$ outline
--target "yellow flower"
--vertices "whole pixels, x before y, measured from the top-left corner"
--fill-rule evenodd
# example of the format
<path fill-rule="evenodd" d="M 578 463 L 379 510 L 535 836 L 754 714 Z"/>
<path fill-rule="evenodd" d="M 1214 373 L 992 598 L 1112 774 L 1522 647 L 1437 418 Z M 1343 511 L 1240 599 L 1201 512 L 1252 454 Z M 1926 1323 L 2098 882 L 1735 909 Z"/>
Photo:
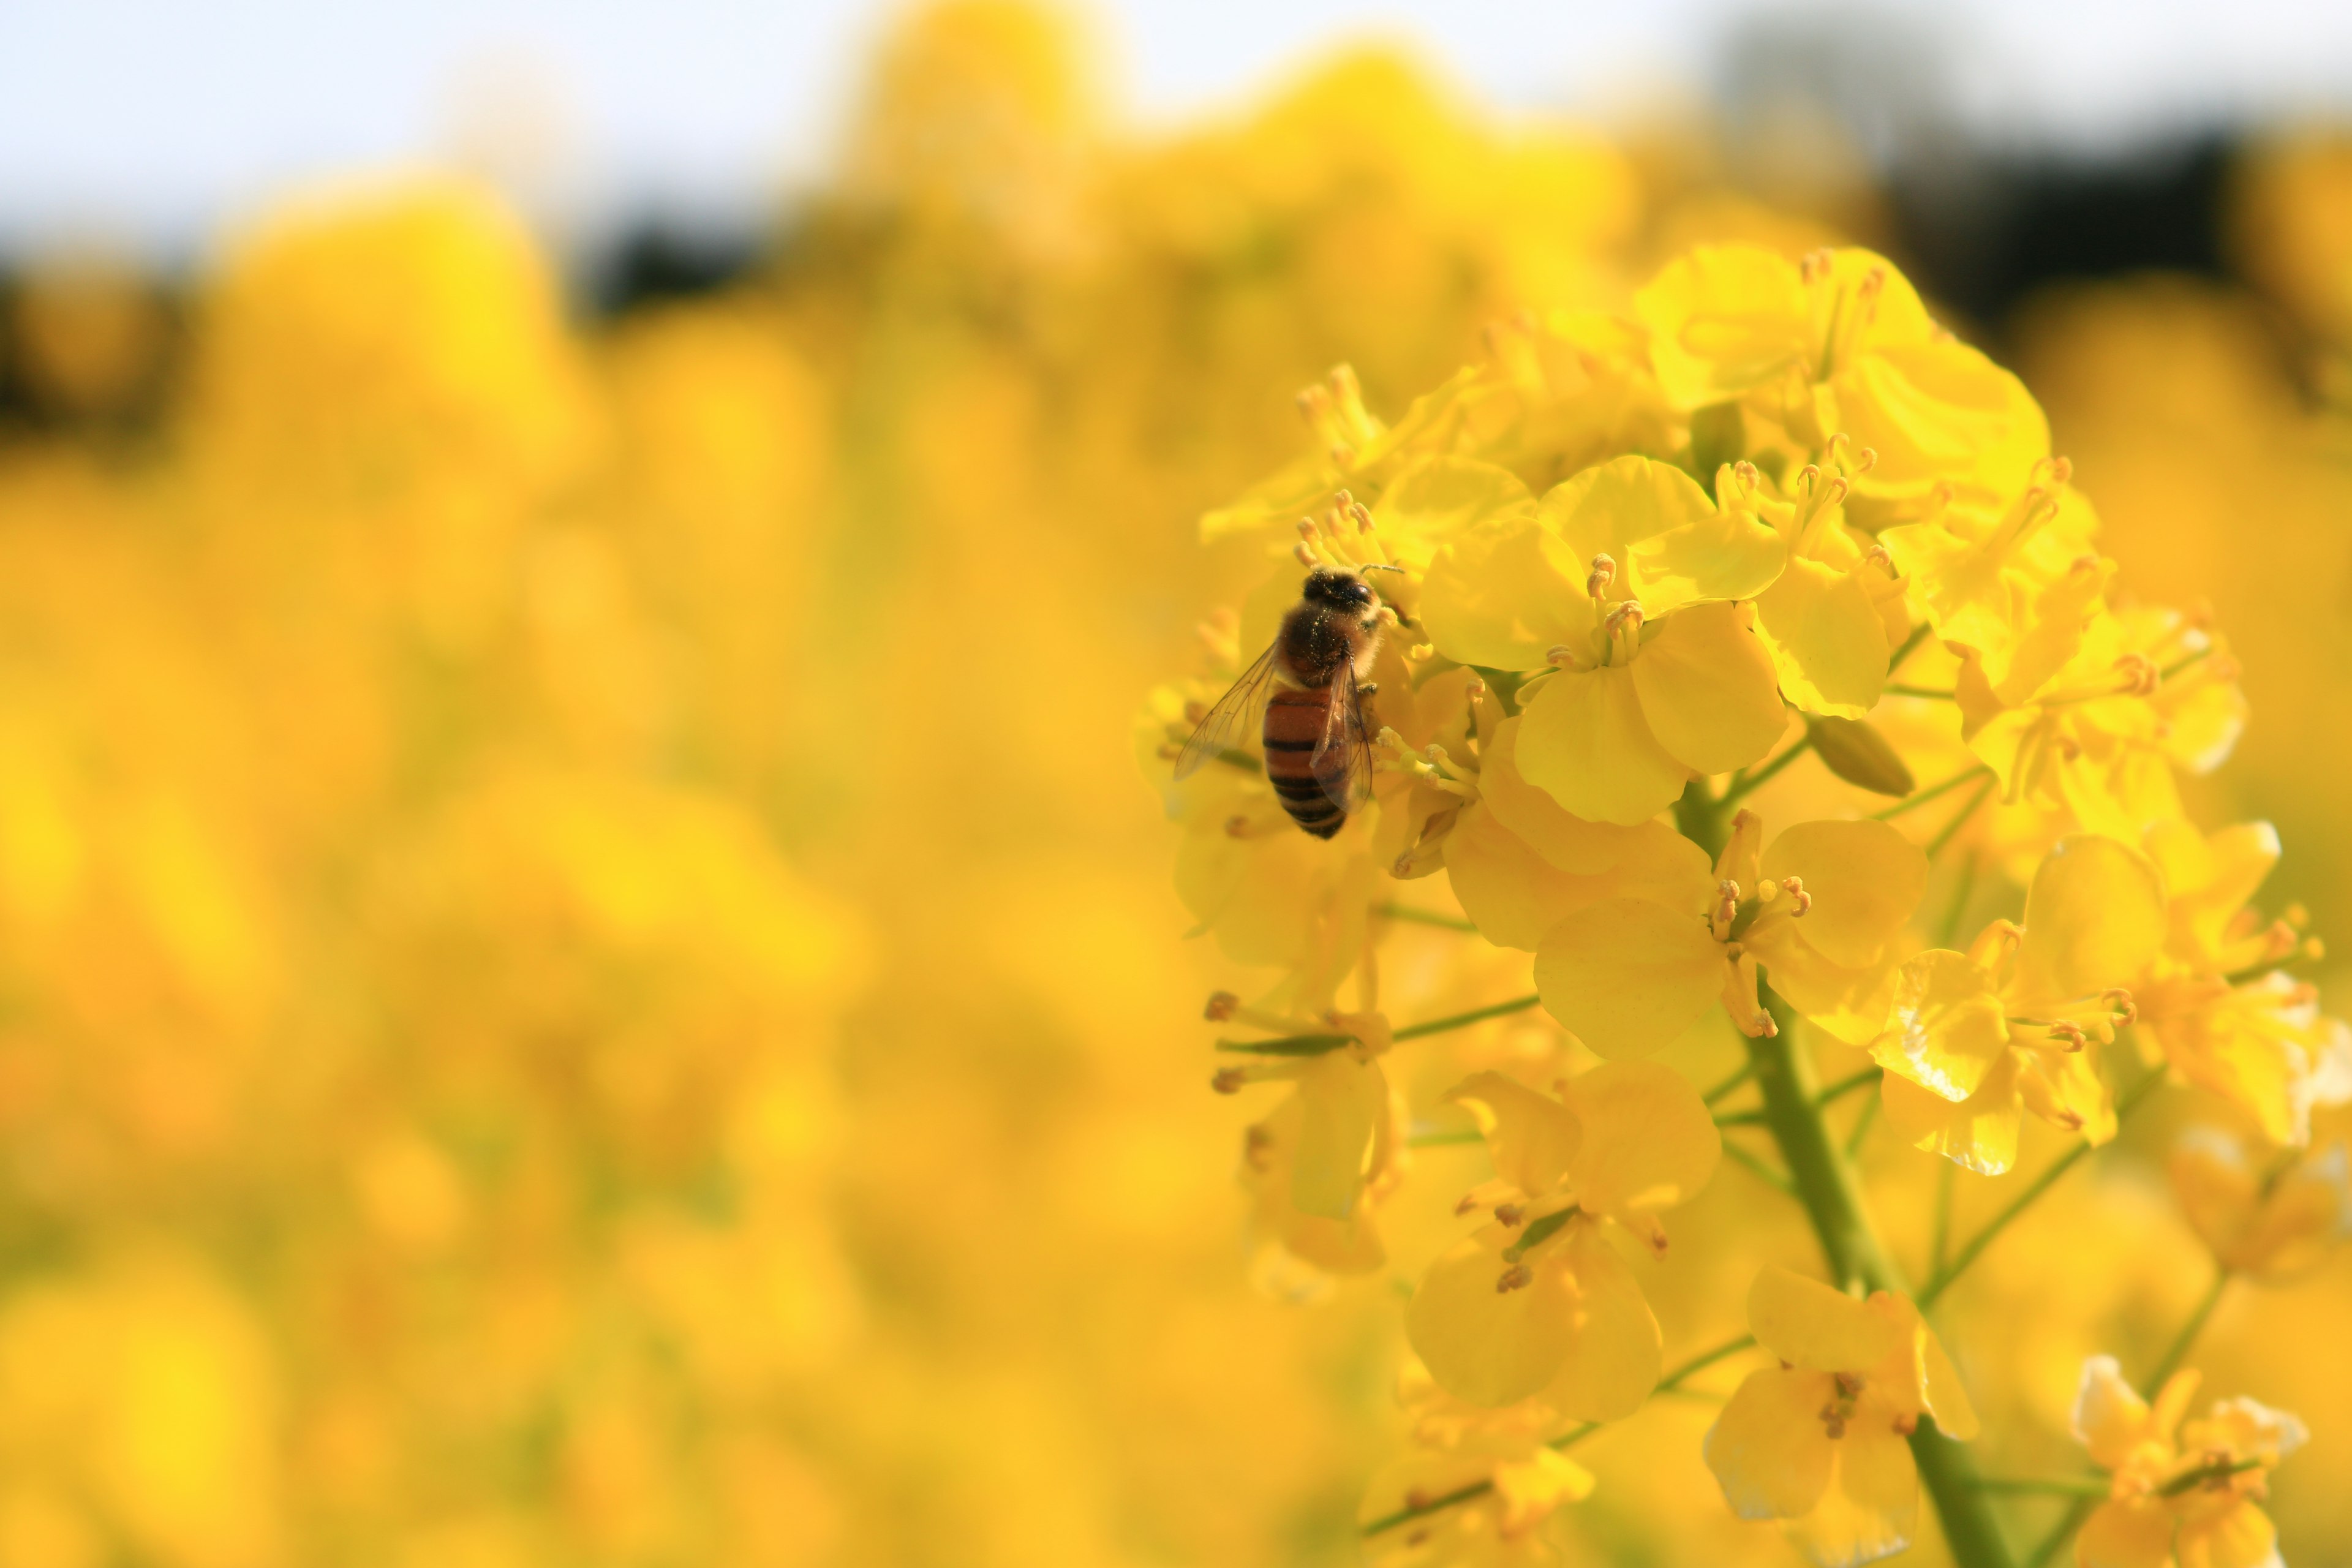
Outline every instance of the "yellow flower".
<path fill-rule="evenodd" d="M 1366 1542 L 1367 1560 L 1381 1568 L 1531 1568 L 1561 1561 L 1551 1521 L 1560 1505 L 1582 1500 L 1594 1489 L 1594 1477 L 1546 1442 L 1560 1416 L 1548 1405 L 1532 1399 L 1494 1410 L 1470 1405 L 1445 1393 L 1415 1358 L 1407 1358 L 1400 1375 L 1400 1396 L 1411 1422 L 1414 1450 L 1379 1471 L 1368 1488 L 1358 1514 L 1363 1526 L 1371 1527 L 1484 1483 L 1486 1490 L 1459 1503 L 1374 1531 Z"/>
<path fill-rule="evenodd" d="M 2189 1221 L 2224 1268 L 2257 1279 L 2279 1282 L 2309 1273 L 2339 1243 L 2352 1236 L 2352 1163 L 2342 1142 L 2270 1163 L 2267 1171 L 2252 1158 L 2241 1140 L 2218 1127 L 2196 1127 L 2184 1135 L 2167 1162 L 2174 1191 Z"/>
<path fill-rule="evenodd" d="M 1774 531 L 1751 515 L 1720 510 L 1686 474 L 1643 457 L 1624 457 L 1586 471 L 1548 493 L 1532 515 L 1516 511 L 1475 523 L 1434 556 L 1423 588 L 1420 613 L 1438 653 L 1459 663 L 1509 671 L 1546 669 L 1522 694 L 1521 773 L 1573 814 L 1593 821 L 1636 825 L 1665 808 L 1693 775 L 1729 771 L 1759 759 L 1787 729 L 1772 658 L 1752 629 L 1752 610 L 1734 603 L 1766 588 L 1780 572 L 1786 551 Z"/>
<path fill-rule="evenodd" d="M 2243 725 L 2246 710 L 2232 661 L 2201 626 L 2174 611 L 2140 607 L 2100 612 L 2093 588 L 2106 568 L 2096 565 L 2077 570 L 2050 590 L 2044 600 L 2081 592 L 2062 616 L 2041 622 L 2021 644 L 2006 680 L 1995 686 L 1979 658 L 1965 658 L 1956 685 L 1965 739 L 2001 782 L 2004 801 L 2037 805 L 2067 813 L 2084 829 L 2137 843 L 2150 824 L 2184 816 L 2173 772 L 2209 773 L 2228 757 Z"/>
<path fill-rule="evenodd" d="M 2257 1503 L 2266 1495 L 2269 1472 L 2308 1437 L 2300 1420 L 2244 1397 L 2217 1402 L 2204 1420 L 2182 1420 L 2200 1377 L 2193 1369 L 2174 1373 L 2149 1404 L 2123 1379 L 2114 1357 L 2094 1355 L 2084 1364 L 2073 1419 L 2074 1433 L 2099 1466 L 2114 1473 L 2111 1495 L 2087 1520 L 2076 1539 L 2075 1561 L 2084 1568 L 2253 1568 L 2276 1563 L 2274 1526 Z"/>
<path fill-rule="evenodd" d="M 2311 1108 L 2352 1098 L 2352 1028 L 2319 1014 L 2315 988 L 2291 980 L 2277 965 L 2319 952 L 2290 920 L 2264 923 L 2248 901 L 2280 858 L 2278 837 L 2268 823 L 2240 824 L 2208 836 L 2175 820 L 2151 827 L 2146 842 L 2171 893 L 2168 932 L 2162 953 L 2133 988 L 2142 1026 L 2180 1076 L 2245 1110 L 2272 1142 L 2285 1145 L 2307 1142 Z"/>
<path fill-rule="evenodd" d="M 1986 681 L 2000 690 L 2029 691 L 2073 656 L 2106 576 L 2093 542 L 2097 522 L 2084 497 L 2067 483 L 2072 469 L 2063 458 L 2035 466 L 2032 481 L 2004 506 L 1954 501 L 1925 520 L 1884 529 L 1877 540 L 1899 569 L 1924 616 L 1948 647 L 1975 656 Z"/>
<path fill-rule="evenodd" d="M 2138 978 L 2163 939 L 2165 910 L 2161 880 L 2146 858 L 2112 839 L 2079 834 L 2061 840 L 2045 858 L 2028 890 L 2023 928 L 1994 921 L 1966 953 L 1935 949 L 1910 959 L 1900 971 L 1890 1027 L 1870 1047 L 1886 1071 L 1882 1092 L 1889 1121 L 1916 1144 L 1988 1174 L 2006 1171 L 2014 1162 L 2022 1109 L 2100 1143 L 2114 1136 L 2113 1094 L 2098 1074 L 2096 1047 L 2112 1041 L 2116 1022 L 2130 1016 L 2130 998 L 2123 988 Z"/>
<path fill-rule="evenodd" d="M 1486 941 L 1534 952 L 1546 932 L 1568 915 L 1609 899 L 1634 897 L 1675 907 L 1696 905 L 1712 884 L 1705 851 L 1659 821 L 1628 826 L 1584 821 L 1563 809 L 1551 795 L 1525 782 L 1516 767 L 1516 745 L 1524 719 L 1513 716 L 1497 722 L 1479 752 L 1478 801 L 1467 807 L 1444 844 L 1444 863 L 1454 895 Z"/>
<path fill-rule="evenodd" d="M 1934 324 L 1909 284 L 1882 258 L 1860 248 L 1817 253 L 1800 264 L 1758 246 L 1701 247 L 1669 265 L 1635 297 L 1635 314 L 1650 331 L 1658 379 L 1675 405 L 1687 410 L 1740 399 L 1751 412 L 1779 423 L 1800 448 L 1819 449 L 1837 431 L 1878 455 L 1876 463 L 1854 482 L 1857 497 L 1886 508 L 1916 508 L 1947 488 L 1969 494 L 2006 492 L 2048 451 L 2047 421 L 2018 379 Z"/>
<path fill-rule="evenodd" d="M 1380 1268 L 1386 1257 L 1371 1212 L 1401 1177 L 1398 1117 L 1381 1068 L 1342 1048 L 1290 1066 L 1297 1086 L 1269 1115 L 1244 1131 L 1242 1181 L 1254 1201 L 1254 1221 L 1259 1234 L 1298 1258 L 1334 1274 L 1362 1274 Z"/>
<path fill-rule="evenodd" d="M 1219 1068 L 1211 1083 L 1219 1093 L 1235 1093 L 1251 1082 L 1288 1081 L 1297 1087 L 1276 1113 L 1244 1135 L 1245 1183 L 1258 1197 L 1263 1227 L 1296 1254 L 1335 1271 L 1357 1271 L 1354 1262 L 1369 1256 L 1377 1267 L 1378 1239 L 1352 1226 L 1367 1191 L 1377 1197 L 1393 1184 L 1402 1142 L 1390 1089 L 1379 1059 L 1391 1047 L 1391 1030 L 1379 1012 L 1327 1012 L 1310 1022 L 1245 1005 L 1230 993 L 1217 993 L 1209 1001 L 1206 1016 L 1213 1023 L 1236 1019 L 1276 1037 L 1264 1044 L 1226 1042 L 1244 1061 Z M 1333 1222 L 1337 1229 L 1293 1224 L 1300 1219 Z"/>
<path fill-rule="evenodd" d="M 1751 509 L 1779 534 L 1786 552 L 1785 570 L 1756 600 L 1758 634 L 1773 658 L 1783 696 L 1803 711 L 1859 719 L 1876 704 L 1883 689 L 1891 650 L 1910 630 L 1904 590 L 1886 552 L 1867 550 L 1844 522 L 1843 503 L 1851 487 L 1849 479 L 1809 464 L 1793 478 L 1787 500 L 1774 496 L 1755 467 L 1744 462 L 1725 469 L 1717 483 L 1727 510 Z"/>
<path fill-rule="evenodd" d="M 1612 898 L 1568 915 L 1544 935 L 1534 971 L 1546 1007 L 1598 1054 L 1612 1058 L 1655 1050 L 1692 1026 L 1720 998 L 1737 1026 L 1752 1037 L 1775 1031 L 1756 994 L 1759 968 L 1791 1005 L 1837 1037 L 1860 1046 L 1884 1028 L 1894 993 L 1895 940 L 1924 890 L 1927 867 L 1923 854 L 1885 822 L 1806 822 L 1780 834 L 1759 858 L 1761 818 L 1743 810 L 1716 866 L 1712 890 L 1680 907 L 1643 898 Z"/>
<path fill-rule="evenodd" d="M 1899 1552 L 1910 1543 L 1917 1510 L 1917 1471 L 1907 1440 L 1925 1414 L 1945 1437 L 1965 1441 L 1977 1434 L 1977 1416 L 1948 1358 L 1910 1300 L 1882 1290 L 1861 1301 L 1777 1266 L 1766 1266 L 1752 1285 L 1748 1306 L 1750 1327 L 1760 1345 L 1782 1363 L 1748 1375 L 1706 1436 L 1704 1455 L 1734 1512 L 1748 1520 L 1779 1519 L 1811 1561 L 1827 1568 L 1847 1568 Z"/>
<path fill-rule="evenodd" d="M 1497 1175 L 1465 1197 L 1460 1211 L 1492 1210 L 1493 1220 L 1442 1257 L 1430 1269 L 1407 1310 L 1407 1336 L 1441 1388 L 1470 1404 L 1492 1407 L 1536 1395 L 1567 1416 L 1611 1420 L 1635 1409 L 1658 1381 L 1660 1334 L 1639 1284 L 1603 1231 L 1606 1221 L 1622 1226 L 1659 1250 L 1665 1243 L 1655 1212 L 1687 1200 L 1707 1182 L 1720 1156 L 1720 1135 L 1696 1091 L 1673 1070 L 1651 1064 L 1612 1062 L 1563 1085 L 1557 1100 L 1490 1071 L 1475 1075 L 1452 1092 L 1478 1120 Z"/>

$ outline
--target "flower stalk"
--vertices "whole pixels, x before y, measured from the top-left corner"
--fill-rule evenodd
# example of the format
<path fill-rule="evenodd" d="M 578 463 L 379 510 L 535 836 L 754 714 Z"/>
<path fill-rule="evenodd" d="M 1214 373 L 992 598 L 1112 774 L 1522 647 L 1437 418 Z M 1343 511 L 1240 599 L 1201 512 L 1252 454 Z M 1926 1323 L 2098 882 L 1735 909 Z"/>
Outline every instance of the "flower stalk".
<path fill-rule="evenodd" d="M 1764 1102 L 1767 1122 L 1788 1169 L 1793 1193 L 1811 1221 L 1832 1277 L 1849 1289 L 1906 1291 L 1906 1282 L 1874 1232 L 1849 1162 L 1829 1133 L 1809 1058 L 1795 1047 L 1797 1014 L 1769 989 L 1762 997 L 1778 1032 L 1749 1038 L 1747 1045 Z M 1908 1442 L 1952 1556 L 1960 1568 L 2011 1568 L 2013 1560 L 1965 1448 L 1937 1432 L 1932 1417 L 1923 1417 Z"/>

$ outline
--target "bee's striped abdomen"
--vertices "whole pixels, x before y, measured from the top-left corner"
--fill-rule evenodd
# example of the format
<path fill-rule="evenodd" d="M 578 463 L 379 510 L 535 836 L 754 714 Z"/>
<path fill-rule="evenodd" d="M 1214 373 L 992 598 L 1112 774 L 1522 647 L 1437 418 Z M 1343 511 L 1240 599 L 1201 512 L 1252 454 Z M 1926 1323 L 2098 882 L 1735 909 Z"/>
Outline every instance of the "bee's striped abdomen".
<path fill-rule="evenodd" d="M 1334 691 L 1328 686 L 1311 689 L 1280 687 L 1269 697 L 1264 718 L 1263 738 L 1266 774 L 1285 809 L 1302 829 L 1320 838 L 1330 838 L 1342 827 L 1349 813 L 1328 798 L 1324 780 L 1344 777 L 1349 764 L 1345 746 L 1336 745 L 1325 755 L 1319 774 L 1312 758 L 1325 733 Z"/>

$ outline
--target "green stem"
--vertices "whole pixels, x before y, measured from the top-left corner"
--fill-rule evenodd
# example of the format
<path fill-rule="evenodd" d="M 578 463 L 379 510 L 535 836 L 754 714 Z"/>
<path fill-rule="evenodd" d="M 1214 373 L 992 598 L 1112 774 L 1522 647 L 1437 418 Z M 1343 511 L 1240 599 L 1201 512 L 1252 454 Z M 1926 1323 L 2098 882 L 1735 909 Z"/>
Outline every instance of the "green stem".
<path fill-rule="evenodd" d="M 1864 1208 L 1849 1163 L 1832 1139 L 1821 1113 L 1810 1059 L 1795 1047 L 1796 1014 L 1768 987 L 1761 995 L 1779 1033 L 1748 1041 L 1770 1128 L 1833 1279 L 1842 1286 L 1903 1292 L 1906 1284 L 1878 1238 Z M 1959 1568 L 2009 1568 L 2012 1561 L 1986 1497 L 1977 1489 L 1973 1464 L 1963 1445 L 1940 1436 L 1932 1419 L 1923 1415 L 1909 1441 L 1924 1486 L 1935 1507 L 1951 1555 Z"/>
<path fill-rule="evenodd" d="M 1337 1034 L 1312 1034 L 1246 1042 L 1221 1040 L 1215 1043 L 1215 1049 L 1222 1052 L 1283 1057 L 1301 1057 L 1326 1054 L 1355 1042 L 1355 1036 Z"/>
<path fill-rule="evenodd" d="M 1885 1254 L 1864 1214 L 1853 1174 L 1832 1142 L 1816 1104 L 1818 1092 L 1809 1058 L 1794 1047 L 1795 1013 L 1769 989 L 1764 1001 L 1780 1032 L 1748 1040 L 1768 1123 L 1839 1288 L 1900 1288 L 1895 1269 Z"/>
<path fill-rule="evenodd" d="M 1956 880 L 1953 895 L 1938 930 L 1937 946 L 1948 949 L 1953 944 L 1973 893 L 1979 863 L 1978 856 L 1970 854 L 1962 860 Z"/>
<path fill-rule="evenodd" d="M 1759 787 L 1811 749 L 1812 740 L 1810 731 L 1806 736 L 1752 773 L 1743 773 L 1731 781 L 1725 793 L 1716 804 L 1719 809 L 1727 806 Z"/>
<path fill-rule="evenodd" d="M 2027 1559 L 2027 1568 L 2043 1568 L 2063 1548 L 2083 1525 L 2095 1508 L 2099 1499 L 2084 1496 L 2074 1500 L 2049 1533 L 2034 1549 Z"/>
<path fill-rule="evenodd" d="M 2218 1268 L 2210 1285 L 2179 1333 L 2148 1374 L 2144 1384 L 2147 1393 L 2151 1398 L 2181 1365 L 2218 1307 L 2232 1279 L 2231 1271 L 2225 1267 Z"/>
<path fill-rule="evenodd" d="M 1722 1145 L 1723 1153 L 1746 1169 L 1761 1182 L 1792 1197 L 1796 1195 L 1796 1188 L 1789 1177 L 1767 1165 L 1759 1158 L 1736 1144 L 1727 1141 Z"/>
<path fill-rule="evenodd" d="M 1965 824 L 1971 819 L 1993 790 L 1996 781 L 1988 777 L 1982 785 L 1933 838 L 1923 852 L 1929 860 L 1935 859 L 1958 834 Z"/>
<path fill-rule="evenodd" d="M 1990 768 L 1981 763 L 1953 777 L 1917 792 L 1895 804 L 1871 815 L 1874 820 L 1888 820 L 1927 804 L 1975 780 L 1990 774 Z"/>
<path fill-rule="evenodd" d="M 1474 921 L 1399 904 L 1391 903 L 1380 906 L 1374 912 L 1381 917 L 1404 922 L 1426 925 L 1450 931 L 1473 933 L 1478 930 Z"/>
<path fill-rule="evenodd" d="M 1712 1107 L 1746 1083 L 1752 1075 L 1753 1063 L 1744 1062 L 1736 1071 L 1709 1089 L 1703 1096 L 1704 1103 Z"/>
<path fill-rule="evenodd" d="M 1948 1257 L 1952 1216 L 1959 1165 L 1954 1161 L 1941 1161 L 1938 1174 L 1928 1276 L 1932 1279 L 1944 1273 Z"/>
<path fill-rule="evenodd" d="M 1874 1097 L 1866 1101 L 1855 1118 L 1844 1145 L 1844 1155 L 1850 1162 L 1857 1157 L 1882 1108 L 1883 1100 Z"/>
<path fill-rule="evenodd" d="M 1877 1084 L 1883 1076 L 1883 1068 L 1874 1065 L 1836 1081 L 1822 1090 L 1815 1101 L 1817 1106 L 1825 1107 L 1856 1089 Z"/>
<path fill-rule="evenodd" d="M 1930 700 L 1956 700 L 1956 691 L 1947 689 L 1930 689 L 1901 684 L 1888 683 L 1881 689 L 1886 694 Z"/>
<path fill-rule="evenodd" d="M 1978 1483 L 1979 1490 L 1997 1493 L 2063 1496 L 2080 1498 L 2103 1499 L 2110 1495 L 2112 1483 L 2105 1477 L 2063 1478 L 2015 1478 L 1982 1477 Z"/>
<path fill-rule="evenodd" d="M 1411 1040 L 1465 1026 L 1488 1019 L 1527 1010 L 1539 1005 L 1540 995 L 1530 994 L 1460 1014 L 1428 1021 L 1395 1030 L 1391 1037 L 1396 1043 Z"/>
<path fill-rule="evenodd" d="M 2024 1190 L 1962 1247 L 1948 1265 L 1935 1275 L 1918 1295 L 1917 1303 L 1923 1310 L 1931 1306 L 2000 1232 L 2050 1189 L 2063 1176 L 2093 1151 L 2088 1142 L 2078 1142 L 2041 1173 Z M 2116 1114 L 2119 1125 L 2162 1080 L 2162 1072 L 2148 1072 L 2118 1101 Z"/>
<path fill-rule="evenodd" d="M 1913 651 L 1916 649 L 1931 632 L 1931 625 L 1927 622 L 1921 622 L 1914 627 L 1905 640 L 1890 656 L 1886 675 L 1889 679 L 1898 671 Z"/>
<path fill-rule="evenodd" d="M 1357 1042 L 1354 1036 L 1339 1034 L 1310 1034 L 1249 1042 L 1223 1040 L 1216 1042 L 1216 1050 L 1231 1053 L 1284 1057 L 1306 1057 L 1325 1054 Z M 1532 1008 L 1540 1003 L 1540 995 L 1531 994 L 1459 1014 L 1428 1021 L 1395 1030 L 1391 1038 L 1395 1042 L 1408 1041 Z"/>

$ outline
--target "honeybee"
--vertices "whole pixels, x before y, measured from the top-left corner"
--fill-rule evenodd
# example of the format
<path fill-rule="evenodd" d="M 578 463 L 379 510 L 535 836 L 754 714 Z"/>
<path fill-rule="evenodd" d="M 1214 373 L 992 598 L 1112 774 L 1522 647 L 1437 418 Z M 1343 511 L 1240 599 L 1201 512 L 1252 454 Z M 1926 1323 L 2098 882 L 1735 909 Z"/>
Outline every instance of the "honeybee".
<path fill-rule="evenodd" d="M 1371 666 L 1381 634 L 1379 598 L 1365 578 L 1353 572 L 1318 564 L 1306 576 L 1299 602 L 1286 612 L 1273 643 L 1204 716 L 1177 758 L 1175 778 L 1186 778 L 1212 757 L 1233 748 L 1262 695 L 1265 696 L 1262 730 L 1265 772 L 1285 810 L 1305 832 L 1326 840 L 1336 835 L 1370 788 L 1371 763 L 1361 702 L 1376 689 L 1361 680 Z"/>

